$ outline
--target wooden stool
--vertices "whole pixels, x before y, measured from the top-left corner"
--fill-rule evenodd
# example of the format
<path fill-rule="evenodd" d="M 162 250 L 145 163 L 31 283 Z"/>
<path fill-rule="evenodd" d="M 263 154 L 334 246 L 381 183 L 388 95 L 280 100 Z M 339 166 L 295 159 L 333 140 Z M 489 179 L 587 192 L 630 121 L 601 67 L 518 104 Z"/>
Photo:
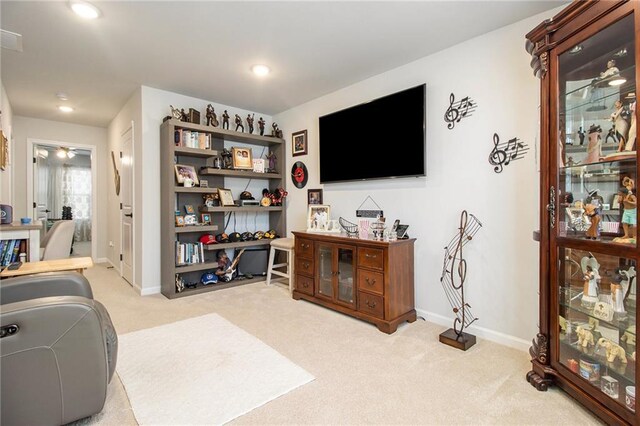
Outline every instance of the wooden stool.
<path fill-rule="evenodd" d="M 291 294 L 293 290 L 293 268 L 294 238 L 278 238 L 271 241 L 271 245 L 266 282 L 267 286 L 271 284 L 271 276 L 274 274 L 288 279 L 289 289 Z M 287 263 L 274 264 L 276 250 L 284 251 L 287 252 Z M 273 269 L 287 267 L 286 272 L 278 271 Z"/>

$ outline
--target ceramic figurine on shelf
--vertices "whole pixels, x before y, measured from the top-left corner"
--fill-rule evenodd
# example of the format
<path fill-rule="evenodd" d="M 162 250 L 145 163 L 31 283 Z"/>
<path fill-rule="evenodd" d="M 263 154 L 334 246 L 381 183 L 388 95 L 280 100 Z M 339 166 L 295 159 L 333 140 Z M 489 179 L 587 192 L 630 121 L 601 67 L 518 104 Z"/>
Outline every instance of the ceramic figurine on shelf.
<path fill-rule="evenodd" d="M 623 213 L 621 221 L 623 226 L 624 236 L 616 238 L 612 241 L 622 243 L 635 243 L 637 234 L 637 222 L 636 218 L 637 210 L 637 199 L 634 194 L 635 188 L 635 181 L 627 176 L 622 180 L 623 187 L 620 188 L 618 192 L 618 197 L 623 207 Z"/>
<path fill-rule="evenodd" d="M 609 340 L 603 337 L 598 340 L 597 347 L 604 347 L 606 351 L 606 355 L 607 361 L 611 363 L 618 359 L 624 364 L 628 363 L 627 362 L 626 353 L 624 349 L 620 346 Z"/>
<path fill-rule="evenodd" d="M 229 119 L 230 117 L 226 109 L 224 112 L 222 115 L 223 123 L 222 127 L 224 128 L 222 129 L 229 129 Z"/>
<path fill-rule="evenodd" d="M 272 136 L 277 138 L 281 138 L 283 137 L 283 133 L 282 130 L 280 130 L 276 122 L 272 123 Z"/>
<path fill-rule="evenodd" d="M 244 132 L 244 127 L 242 123 L 242 118 L 237 114 L 235 114 L 235 122 L 236 126 L 235 131 L 238 131 L 238 129 L 241 129 L 241 132 Z"/>
<path fill-rule="evenodd" d="M 599 238 L 600 234 L 600 229 L 599 229 L 601 217 L 600 216 L 599 206 L 589 203 L 584 206 L 585 214 L 589 218 L 590 222 L 590 226 L 586 232 L 586 238 L 595 240 Z"/>
<path fill-rule="evenodd" d="M 580 127 L 578 132 L 577 133 L 579 138 L 580 144 L 581 146 L 582 144 L 583 146 L 586 133 L 582 128 L 583 127 Z"/>
<path fill-rule="evenodd" d="M 584 348 L 595 345 L 593 334 L 591 331 L 586 329 L 579 325 L 576 329 L 576 333 L 578 337 L 578 345 Z"/>
<path fill-rule="evenodd" d="M 226 148 L 224 148 L 221 154 L 221 156 L 223 160 L 223 168 L 227 169 L 232 168 L 232 153 Z"/>
<path fill-rule="evenodd" d="M 619 143 L 618 151 L 623 151 L 625 147 L 628 136 L 629 128 L 629 123 L 627 119 L 629 114 L 626 108 L 619 99 L 614 104 L 614 111 L 611 115 L 610 120 L 613 122 L 615 130 L 615 134 Z"/>
<path fill-rule="evenodd" d="M 602 80 L 619 74 L 619 70 L 616 66 L 616 61 L 612 59 L 607 62 L 607 69 L 603 72 L 600 73 L 600 80 Z"/>
<path fill-rule="evenodd" d="M 184 109 L 181 109 L 180 114 L 181 112 L 181 116 L 180 120 L 184 122 L 189 122 L 188 114 L 186 113 Z"/>
<path fill-rule="evenodd" d="M 272 151 L 270 151 L 268 155 L 265 157 L 268 159 L 269 163 L 269 171 L 272 172 L 276 172 L 276 164 L 277 158 L 274 152 Z"/>
<path fill-rule="evenodd" d="M 636 344 L 636 327 L 635 325 L 631 325 L 626 329 L 624 334 L 623 335 L 620 340 L 628 345 L 635 346 Z"/>
<path fill-rule="evenodd" d="M 255 114 L 253 114 L 253 116 L 250 114 L 248 114 L 246 119 L 249 133 L 252 134 L 254 130 L 254 118 Z"/>
<path fill-rule="evenodd" d="M 609 130 L 605 138 L 605 144 L 609 144 L 609 139 L 612 139 L 612 144 L 619 144 L 619 139 L 618 141 L 615 129 L 615 126 L 612 126 Z"/>
<path fill-rule="evenodd" d="M 634 151 L 635 149 L 637 132 L 636 127 L 636 103 L 635 101 L 629 106 L 630 116 L 630 124 L 627 142 L 625 147 L 625 151 Z"/>
<path fill-rule="evenodd" d="M 593 124 L 589 129 L 588 142 L 587 151 L 587 155 L 583 163 L 595 163 L 599 161 L 601 156 L 601 136 L 602 130 L 600 126 Z"/>
<path fill-rule="evenodd" d="M 594 257 L 585 256 L 581 260 L 581 266 L 583 273 L 583 292 L 581 302 L 582 306 L 590 309 L 593 308 L 598 301 L 598 282 L 600 278 L 599 271 L 599 264 Z"/>
<path fill-rule="evenodd" d="M 266 123 L 262 116 L 260 117 L 258 121 L 259 133 L 262 137 L 264 135 L 265 125 Z"/>
<path fill-rule="evenodd" d="M 175 108 L 171 105 L 170 104 L 171 113 L 172 117 L 177 119 L 180 120 L 182 119 L 182 114 L 180 110 L 176 108 Z"/>
<path fill-rule="evenodd" d="M 618 283 L 611 282 L 610 286 L 614 312 L 619 316 L 623 316 L 626 312 L 624 305 L 624 294 L 622 290 L 622 286 Z"/>
<path fill-rule="evenodd" d="M 208 104 L 206 111 L 207 126 L 209 126 L 218 127 L 219 123 L 214 108 L 211 104 Z"/>

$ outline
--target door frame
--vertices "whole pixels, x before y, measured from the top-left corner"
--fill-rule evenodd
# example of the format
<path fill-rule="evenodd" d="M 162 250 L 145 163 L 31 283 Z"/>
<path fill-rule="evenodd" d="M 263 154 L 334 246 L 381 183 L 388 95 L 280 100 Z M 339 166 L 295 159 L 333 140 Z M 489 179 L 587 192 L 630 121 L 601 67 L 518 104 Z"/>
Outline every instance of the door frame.
<path fill-rule="evenodd" d="M 135 210 L 135 174 L 134 170 L 135 162 L 135 132 L 134 121 L 130 120 L 130 125 L 120 133 L 118 141 L 119 147 L 117 156 L 120 161 L 119 173 L 122 171 L 122 154 L 123 145 L 122 143 L 123 137 L 129 130 L 131 133 L 131 171 L 130 175 L 131 195 L 131 201 L 132 211 Z M 122 197 L 122 180 L 120 193 L 117 198 L 119 204 L 118 213 L 119 218 L 118 222 L 119 224 L 120 244 L 118 256 L 119 260 L 119 275 L 123 280 L 123 249 L 124 245 L 123 232 L 123 220 Z M 132 239 L 131 243 L 132 251 L 132 280 L 131 285 L 140 291 L 142 290 L 136 283 L 136 252 L 135 248 L 136 244 L 136 217 L 132 217 Z"/>
<path fill-rule="evenodd" d="M 28 155 L 27 160 L 27 211 L 33 211 L 33 204 L 34 200 L 33 187 L 34 183 L 33 174 L 33 150 L 35 145 L 42 145 L 46 146 L 74 148 L 91 151 L 91 181 L 92 185 L 91 198 L 91 207 L 92 211 L 91 220 L 91 257 L 95 262 L 97 258 L 97 232 L 98 228 L 97 211 L 97 197 L 96 193 L 97 185 L 97 146 L 82 144 L 34 138 L 27 138 L 27 151 Z"/>

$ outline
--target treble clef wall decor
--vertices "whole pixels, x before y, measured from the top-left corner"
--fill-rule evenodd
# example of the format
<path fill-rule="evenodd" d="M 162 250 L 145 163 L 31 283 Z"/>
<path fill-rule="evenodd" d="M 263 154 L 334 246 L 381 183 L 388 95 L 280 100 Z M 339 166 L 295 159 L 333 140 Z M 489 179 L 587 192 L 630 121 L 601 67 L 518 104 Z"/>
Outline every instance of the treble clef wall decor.
<path fill-rule="evenodd" d="M 447 124 L 448 129 L 453 129 L 456 123 L 458 123 L 464 118 L 472 115 L 473 111 L 476 109 L 477 105 L 472 99 L 467 96 L 456 102 L 455 100 L 455 96 L 452 92 L 450 95 L 450 104 L 446 111 L 444 115 L 444 119 Z"/>
<path fill-rule="evenodd" d="M 513 138 L 505 143 L 500 143 L 500 139 L 497 133 L 494 133 L 493 140 L 494 147 L 489 155 L 489 163 L 494 166 L 494 173 L 500 173 L 503 171 L 504 167 L 509 165 L 513 161 L 522 159 L 529 149 L 528 145 L 524 143 L 517 138 Z"/>
<path fill-rule="evenodd" d="M 466 278 L 467 264 L 462 255 L 462 250 L 465 245 L 470 242 L 483 225 L 473 214 L 468 214 L 466 210 L 461 213 L 458 231 L 445 248 L 444 264 L 440 281 L 456 316 L 453 327 L 440 334 L 439 342 L 464 350 L 466 350 L 476 343 L 476 336 L 463 331 L 478 319 L 470 312 L 471 306 L 465 301 L 464 292 L 464 286 Z"/>

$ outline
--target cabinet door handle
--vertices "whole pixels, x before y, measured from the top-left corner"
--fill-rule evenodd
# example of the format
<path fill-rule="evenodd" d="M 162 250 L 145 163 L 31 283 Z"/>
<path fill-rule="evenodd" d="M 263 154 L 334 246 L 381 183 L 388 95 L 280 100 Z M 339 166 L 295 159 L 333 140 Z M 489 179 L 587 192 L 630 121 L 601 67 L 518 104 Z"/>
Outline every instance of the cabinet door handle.
<path fill-rule="evenodd" d="M 366 278 L 365 279 L 366 283 L 371 286 L 375 285 L 376 280 L 375 278 L 370 280 L 368 277 Z"/>
<path fill-rule="evenodd" d="M 376 302 L 371 302 L 368 300 L 365 302 L 368 307 L 372 309 L 374 309 L 376 306 Z"/>
<path fill-rule="evenodd" d="M 308 262 L 304 262 L 303 264 L 303 268 L 306 269 L 308 269 L 310 265 Z"/>
<path fill-rule="evenodd" d="M 309 283 L 307 282 L 303 282 L 303 284 L 302 284 L 304 288 L 308 288 L 309 287 Z"/>
<path fill-rule="evenodd" d="M 301 246 L 303 249 L 308 249 L 310 247 L 309 244 L 306 244 L 302 243 Z"/>
<path fill-rule="evenodd" d="M 368 258 L 375 258 L 378 256 L 376 255 L 372 255 L 367 253 L 366 255 L 365 253 L 365 257 Z"/>

